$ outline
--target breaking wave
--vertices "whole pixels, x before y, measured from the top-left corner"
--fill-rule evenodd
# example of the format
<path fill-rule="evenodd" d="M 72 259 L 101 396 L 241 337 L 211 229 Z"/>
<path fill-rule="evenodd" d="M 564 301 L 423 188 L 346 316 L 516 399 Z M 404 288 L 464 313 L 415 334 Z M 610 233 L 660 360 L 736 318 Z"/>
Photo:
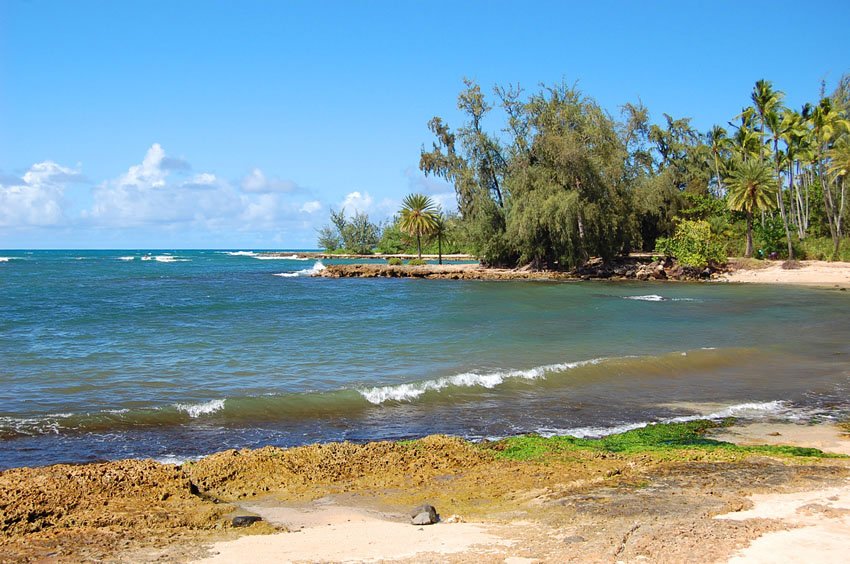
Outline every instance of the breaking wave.
<path fill-rule="evenodd" d="M 192 419 L 197 418 L 203 415 L 214 413 L 225 408 L 225 399 L 215 399 L 210 401 L 198 404 L 184 404 L 180 403 L 173 405 L 177 410 L 187 413 Z"/>
<path fill-rule="evenodd" d="M 372 404 L 381 404 L 389 401 L 408 402 L 416 399 L 430 391 L 439 391 L 451 386 L 460 387 L 475 387 L 494 388 L 509 379 L 523 379 L 530 380 L 542 378 L 548 373 L 557 372 L 562 372 L 579 367 L 598 364 L 608 359 L 597 358 L 589 360 L 567 363 L 545 365 L 525 370 L 514 370 L 485 373 L 465 373 L 417 383 L 408 383 L 390 386 L 376 387 L 358 390 L 363 397 Z"/>
<path fill-rule="evenodd" d="M 321 261 L 316 261 L 312 267 L 308 269 L 305 269 L 293 272 L 287 272 L 272 274 L 276 276 L 288 278 L 299 277 L 306 277 L 313 276 L 318 274 L 326 268 Z"/>
<path fill-rule="evenodd" d="M 675 301 L 697 301 L 692 298 L 668 298 L 660 295 L 650 294 L 651 295 L 627 296 L 623 296 L 623 299 L 638 301 L 654 302 Z"/>
<path fill-rule="evenodd" d="M 141 261 L 149 261 L 153 260 L 157 262 L 165 263 L 184 262 L 189 262 L 191 259 L 177 257 L 170 255 L 146 255 L 141 257 Z"/>
<path fill-rule="evenodd" d="M 257 255 L 255 254 L 251 257 L 260 260 L 288 260 L 305 261 L 309 260 L 309 257 L 301 257 L 295 254 L 283 256 L 273 255 Z"/>

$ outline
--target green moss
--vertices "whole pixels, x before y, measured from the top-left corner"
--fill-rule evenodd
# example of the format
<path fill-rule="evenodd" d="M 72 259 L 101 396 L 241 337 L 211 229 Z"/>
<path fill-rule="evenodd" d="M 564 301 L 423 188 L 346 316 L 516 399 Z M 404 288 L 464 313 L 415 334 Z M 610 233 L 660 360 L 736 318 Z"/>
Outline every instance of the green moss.
<path fill-rule="evenodd" d="M 545 457 L 579 450 L 629 454 L 677 450 L 677 449 L 713 451 L 726 451 L 739 454 L 758 454 L 783 456 L 826 457 L 840 457 L 812 448 L 785 446 L 739 446 L 729 443 L 708 438 L 704 435 L 710 429 L 731 425 L 731 419 L 720 422 L 700 420 L 683 423 L 657 424 L 597 439 L 583 439 L 567 436 L 561 436 L 546 438 L 535 435 L 528 435 L 508 438 L 488 446 L 496 451 L 496 457 L 513 460 L 537 460 Z"/>

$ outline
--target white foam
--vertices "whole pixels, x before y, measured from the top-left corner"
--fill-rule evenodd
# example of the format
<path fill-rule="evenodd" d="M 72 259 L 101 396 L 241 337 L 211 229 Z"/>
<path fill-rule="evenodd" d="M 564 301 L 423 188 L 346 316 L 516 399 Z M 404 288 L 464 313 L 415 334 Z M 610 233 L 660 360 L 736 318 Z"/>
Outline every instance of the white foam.
<path fill-rule="evenodd" d="M 310 269 L 306 269 L 293 272 L 276 273 L 274 276 L 289 278 L 296 277 L 307 277 L 316 275 L 326 268 L 321 261 L 317 261 Z"/>
<path fill-rule="evenodd" d="M 117 258 L 119 259 L 117 260 L 126 261 L 134 261 L 136 257 L 134 256 L 122 256 Z"/>
<path fill-rule="evenodd" d="M 247 256 L 252 257 L 256 256 L 256 253 L 252 251 L 236 251 L 232 252 L 227 252 L 223 253 L 226 254 L 230 256 Z"/>
<path fill-rule="evenodd" d="M 651 294 L 652 295 L 628 296 L 623 296 L 624 299 L 639 301 L 655 302 L 672 301 L 696 301 L 692 298 L 667 298 L 659 295 Z"/>
<path fill-rule="evenodd" d="M 167 263 L 180 262 L 187 262 L 192 259 L 181 258 L 170 255 L 146 255 L 141 257 L 141 260 L 146 261 L 153 260 L 157 262 Z"/>
<path fill-rule="evenodd" d="M 153 458 L 153 460 L 161 464 L 168 465 L 172 465 L 181 466 L 188 462 L 195 462 L 201 459 L 201 456 L 180 456 L 165 454 L 165 455 L 158 457 Z"/>
<path fill-rule="evenodd" d="M 523 370 L 500 371 L 489 373 L 464 373 L 438 379 L 415 383 L 411 383 L 362 389 L 357 391 L 368 401 L 374 404 L 379 404 L 389 401 L 412 401 L 429 391 L 439 391 L 450 386 L 463 387 L 475 387 L 494 388 L 509 379 L 525 379 L 529 380 L 543 378 L 546 374 L 554 372 L 561 372 L 583 366 L 598 364 L 608 359 L 604 358 L 597 358 L 583 361 L 545 365 Z"/>
<path fill-rule="evenodd" d="M 291 260 L 304 261 L 309 260 L 309 257 L 300 257 L 295 254 L 285 256 L 279 256 L 257 255 L 252 255 L 252 257 L 261 260 Z"/>
<path fill-rule="evenodd" d="M 564 429 L 548 428 L 542 428 L 535 431 L 543 437 L 561 436 L 571 436 L 577 438 L 599 438 L 638 429 L 657 424 L 681 423 L 699 420 L 710 420 L 723 419 L 728 417 L 757 418 L 771 416 L 782 416 L 791 419 L 799 418 L 799 414 L 785 402 L 777 400 L 766 402 L 753 402 L 731 405 L 715 412 L 704 414 L 668 418 L 657 421 L 638 422 L 605 427 L 581 427 Z"/>
<path fill-rule="evenodd" d="M 0 262 L 8 262 L 14 259 L 12 258 L 14 257 L 0 257 Z"/>
<path fill-rule="evenodd" d="M 210 414 L 222 410 L 225 404 L 225 399 L 215 399 L 210 401 L 198 404 L 184 404 L 180 403 L 173 405 L 177 410 L 185 412 L 192 418 L 197 418 L 203 415 Z"/>

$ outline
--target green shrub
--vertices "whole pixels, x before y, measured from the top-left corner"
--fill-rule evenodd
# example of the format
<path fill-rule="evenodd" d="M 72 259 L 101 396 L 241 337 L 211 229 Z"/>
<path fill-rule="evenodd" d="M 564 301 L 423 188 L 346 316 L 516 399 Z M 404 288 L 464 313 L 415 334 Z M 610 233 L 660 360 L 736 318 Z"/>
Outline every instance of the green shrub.
<path fill-rule="evenodd" d="M 726 262 L 726 254 L 724 246 L 720 243 L 712 232 L 709 223 L 703 220 L 694 220 L 680 219 L 677 224 L 673 236 L 669 238 L 658 238 L 656 252 L 663 255 L 676 258 L 681 266 L 692 267 L 704 267 L 711 263 L 722 264 Z"/>
<path fill-rule="evenodd" d="M 422 259 L 411 259 L 408 263 L 408 265 L 415 266 L 422 266 L 426 264 L 426 261 Z"/>
<path fill-rule="evenodd" d="M 797 258 L 812 260 L 822 260 L 827 261 L 832 260 L 833 246 L 832 239 L 827 237 L 810 237 L 800 241 L 798 246 L 799 252 Z M 850 261 L 850 239 L 845 238 L 841 243 L 838 260 L 843 261 Z"/>
<path fill-rule="evenodd" d="M 387 264 L 391 266 L 396 266 L 401 265 L 403 264 L 403 260 L 401 258 L 397 257 L 393 257 L 388 259 Z"/>
<path fill-rule="evenodd" d="M 761 251 L 762 256 L 768 256 L 772 253 L 776 253 L 783 257 L 787 257 L 787 252 L 786 237 L 783 223 L 781 218 L 777 215 L 773 217 L 767 216 L 763 222 L 758 220 L 754 221 L 754 232 L 758 245 L 758 251 Z"/>

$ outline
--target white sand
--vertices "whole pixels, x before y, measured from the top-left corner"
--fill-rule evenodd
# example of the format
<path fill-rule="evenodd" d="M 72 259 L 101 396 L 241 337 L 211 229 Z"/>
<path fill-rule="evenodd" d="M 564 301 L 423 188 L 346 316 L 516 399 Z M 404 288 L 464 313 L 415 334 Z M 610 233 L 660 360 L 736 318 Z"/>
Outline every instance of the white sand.
<path fill-rule="evenodd" d="M 828 287 L 850 288 L 850 263 L 842 262 L 808 261 L 800 261 L 801 268 L 793 269 L 783 269 L 780 261 L 763 261 L 764 268 L 748 269 L 740 269 L 723 275 L 720 280 L 739 283 L 781 284 Z"/>
<path fill-rule="evenodd" d="M 764 534 L 731 558 L 730 563 L 767 563 L 790 562 L 847 563 L 850 559 L 850 481 L 841 487 L 786 494 L 752 495 L 754 507 L 750 510 L 722 515 L 717 519 L 743 520 L 756 518 L 779 519 L 793 529 Z"/>
<path fill-rule="evenodd" d="M 751 496 L 754 506 L 751 510 L 720 515 L 718 519 L 744 520 L 757 518 L 778 519 L 784 522 L 791 530 L 766 533 L 731 558 L 731 563 L 768 563 L 791 562 L 850 563 L 850 480 L 837 487 L 786 494 L 765 494 Z M 739 444 L 780 444 L 813 447 L 829 452 L 850 454 L 850 439 L 832 425 L 765 424 L 757 423 L 734 427 L 713 437 Z"/>
<path fill-rule="evenodd" d="M 233 541 L 216 542 L 210 549 L 212 556 L 197 562 L 208 563 L 316 562 L 353 562 L 391 560 L 414 557 L 421 554 L 436 554 L 473 553 L 476 549 L 486 552 L 509 547 L 514 541 L 493 534 L 481 525 L 465 523 L 441 523 L 421 527 L 410 525 L 402 515 L 391 521 L 387 516 L 356 508 L 320 504 L 302 509 L 265 504 L 243 507 L 260 515 L 269 523 L 287 526 L 292 532 L 258 536 L 245 536 Z"/>
<path fill-rule="evenodd" d="M 724 428 L 712 434 L 710 438 L 742 445 L 784 445 L 816 448 L 826 452 L 850 455 L 850 437 L 838 428 L 829 424 L 807 425 L 791 423 L 751 423 L 747 424 L 739 424 L 729 428 Z"/>

